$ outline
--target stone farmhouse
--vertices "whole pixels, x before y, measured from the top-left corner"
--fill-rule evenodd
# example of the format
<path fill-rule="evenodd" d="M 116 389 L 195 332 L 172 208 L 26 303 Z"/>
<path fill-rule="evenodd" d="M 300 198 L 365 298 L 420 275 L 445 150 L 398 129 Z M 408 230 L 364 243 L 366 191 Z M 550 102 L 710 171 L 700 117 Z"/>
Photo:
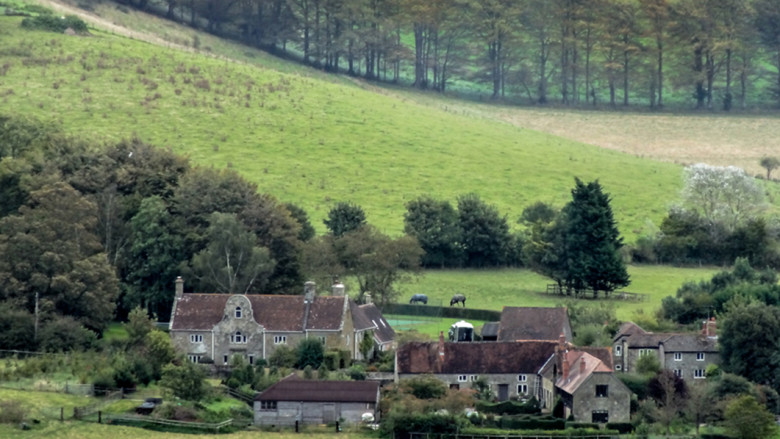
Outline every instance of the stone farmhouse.
<path fill-rule="evenodd" d="M 380 398 L 379 383 L 374 381 L 331 381 L 303 380 L 292 373 L 256 396 L 254 403 L 254 420 L 256 425 L 293 425 L 297 421 L 304 424 L 316 424 L 331 423 L 341 420 L 348 423 L 361 423 L 363 414 L 370 413 L 377 422 L 379 418 L 379 402 Z"/>
<path fill-rule="evenodd" d="M 343 293 L 343 284 L 334 285 L 332 296 L 317 296 L 314 282 L 306 282 L 303 295 L 296 295 L 184 294 L 184 281 L 179 277 L 176 281 L 176 291 L 170 323 L 170 334 L 175 348 L 186 355 L 190 361 L 199 362 L 211 360 L 218 366 L 228 365 L 231 358 L 237 355 L 243 357 L 252 365 L 256 359 L 268 359 L 279 346 L 295 348 L 302 339 L 313 338 L 321 340 L 326 349 L 347 350 L 354 359 L 362 359 L 359 347 L 363 337 L 370 336 L 374 338 L 374 350 L 387 350 L 395 347 L 395 333 L 374 304 L 358 305 Z"/>
<path fill-rule="evenodd" d="M 558 342 L 545 341 L 446 343 L 442 333 L 438 343 L 408 343 L 399 348 L 396 355 L 396 380 L 401 380 L 425 374 L 431 374 L 454 389 L 470 388 L 474 382 L 482 378 L 486 380 L 498 401 L 536 397 L 544 412 L 550 412 L 556 395 L 561 395 L 568 415 L 572 414 L 575 420 L 581 422 L 628 422 L 631 392 L 612 372 L 611 352 L 604 348 L 575 348 L 566 342 L 565 335 L 560 336 Z"/>
<path fill-rule="evenodd" d="M 613 339 L 613 358 L 616 371 L 629 372 L 635 370 L 636 364 L 640 357 L 647 355 L 652 355 L 656 357 L 663 368 L 672 371 L 679 377 L 688 382 L 706 379 L 706 367 L 711 364 L 721 364 L 716 332 L 716 322 L 714 318 L 703 322 L 701 334 L 685 333 L 655 333 L 646 331 L 632 322 L 627 322 L 622 325 Z"/>

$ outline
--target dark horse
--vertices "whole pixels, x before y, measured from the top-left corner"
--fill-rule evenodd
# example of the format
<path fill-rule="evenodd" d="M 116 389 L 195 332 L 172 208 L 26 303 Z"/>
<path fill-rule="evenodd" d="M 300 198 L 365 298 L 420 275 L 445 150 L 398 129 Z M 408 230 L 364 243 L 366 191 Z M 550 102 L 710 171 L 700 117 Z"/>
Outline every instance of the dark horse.
<path fill-rule="evenodd" d="M 427 295 L 421 294 L 417 294 L 413 295 L 409 303 L 411 304 L 418 303 L 422 303 L 427 305 L 428 298 Z"/>
<path fill-rule="evenodd" d="M 450 302 L 450 306 L 452 306 L 458 303 L 458 302 L 462 303 L 463 307 L 465 307 L 465 303 L 466 299 L 465 295 L 461 294 L 454 294 Z"/>

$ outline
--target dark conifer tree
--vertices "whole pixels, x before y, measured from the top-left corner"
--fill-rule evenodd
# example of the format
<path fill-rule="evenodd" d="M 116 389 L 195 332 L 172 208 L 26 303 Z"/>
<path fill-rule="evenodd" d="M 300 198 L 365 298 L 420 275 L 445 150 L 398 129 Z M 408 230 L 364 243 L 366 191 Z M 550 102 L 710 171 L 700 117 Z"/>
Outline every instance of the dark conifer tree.
<path fill-rule="evenodd" d="M 587 287 L 597 291 L 610 292 L 631 283 L 624 263 L 620 256 L 619 251 L 623 244 L 611 209 L 609 196 L 603 192 L 598 180 L 585 184 L 576 178 L 576 184 L 572 192 L 573 199 L 564 209 L 564 252 L 568 271 L 565 282 L 568 287 L 579 290 Z"/>

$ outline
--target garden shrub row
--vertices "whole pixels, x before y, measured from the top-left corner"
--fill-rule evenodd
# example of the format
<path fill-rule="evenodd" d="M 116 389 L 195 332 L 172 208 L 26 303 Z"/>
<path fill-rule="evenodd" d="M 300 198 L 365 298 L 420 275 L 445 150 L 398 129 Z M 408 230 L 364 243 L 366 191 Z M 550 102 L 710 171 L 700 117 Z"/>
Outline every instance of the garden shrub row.
<path fill-rule="evenodd" d="M 448 307 L 442 307 L 421 305 L 401 304 L 387 304 L 383 306 L 382 311 L 385 314 L 410 315 L 451 318 L 457 318 L 467 320 L 499 321 L 501 316 L 501 311 L 479 309 Z"/>
<path fill-rule="evenodd" d="M 483 401 L 477 401 L 476 408 L 478 412 L 488 414 L 488 413 L 500 415 L 540 414 L 540 409 L 538 401 L 534 398 L 533 398 L 526 402 L 510 401 L 505 401 L 494 403 Z"/>
<path fill-rule="evenodd" d="M 498 427 L 502 429 L 523 430 L 563 430 L 566 428 L 566 424 L 565 420 L 549 416 L 540 416 L 521 415 L 517 416 L 502 416 L 498 422 Z"/>
<path fill-rule="evenodd" d="M 460 431 L 460 435 L 480 435 L 506 437 L 515 435 L 530 438 L 536 436 L 547 438 L 551 437 L 572 438 L 588 438 L 599 437 L 603 439 L 612 438 L 618 438 L 619 432 L 615 430 L 570 429 L 550 430 L 509 430 L 485 428 L 467 428 Z"/>

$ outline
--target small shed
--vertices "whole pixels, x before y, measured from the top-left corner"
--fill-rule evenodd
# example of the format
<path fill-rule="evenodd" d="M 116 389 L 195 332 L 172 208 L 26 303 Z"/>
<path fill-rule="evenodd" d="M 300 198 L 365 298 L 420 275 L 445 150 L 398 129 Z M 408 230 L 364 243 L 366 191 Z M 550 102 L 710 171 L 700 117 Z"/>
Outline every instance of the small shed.
<path fill-rule="evenodd" d="M 380 419 L 378 409 L 380 396 L 379 383 L 372 381 L 331 381 L 305 380 L 291 374 L 256 396 L 254 403 L 254 420 L 256 425 L 294 425 L 296 421 L 305 424 L 325 424 L 340 421 L 346 423 L 360 423 L 364 414 L 371 413 L 376 420 Z"/>
<path fill-rule="evenodd" d="M 449 330 L 449 340 L 455 342 L 470 342 L 474 341 L 474 329 L 473 325 L 465 321 L 461 320 L 453 324 Z"/>

